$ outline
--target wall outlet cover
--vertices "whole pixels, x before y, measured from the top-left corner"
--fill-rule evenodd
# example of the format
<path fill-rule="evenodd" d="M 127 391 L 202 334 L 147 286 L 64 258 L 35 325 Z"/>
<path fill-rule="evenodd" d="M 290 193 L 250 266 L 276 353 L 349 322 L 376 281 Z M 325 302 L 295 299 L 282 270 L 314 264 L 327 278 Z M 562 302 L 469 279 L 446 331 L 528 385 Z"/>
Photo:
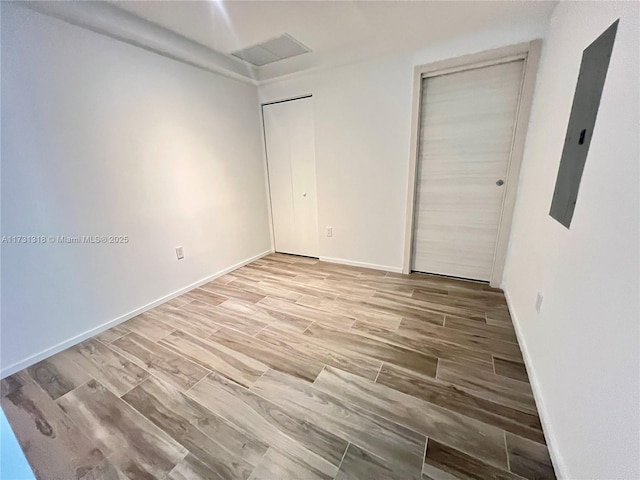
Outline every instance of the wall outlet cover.
<path fill-rule="evenodd" d="M 327 227 L 327 231 L 326 236 L 328 237 L 332 237 L 332 227 Z"/>

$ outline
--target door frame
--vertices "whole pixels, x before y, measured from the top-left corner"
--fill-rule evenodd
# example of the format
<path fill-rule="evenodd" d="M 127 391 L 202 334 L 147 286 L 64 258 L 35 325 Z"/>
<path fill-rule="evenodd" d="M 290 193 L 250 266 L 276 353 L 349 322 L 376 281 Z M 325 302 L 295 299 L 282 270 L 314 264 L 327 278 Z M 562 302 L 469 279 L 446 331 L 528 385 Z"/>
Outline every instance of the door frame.
<path fill-rule="evenodd" d="M 534 91 L 536 75 L 541 51 L 542 41 L 537 39 L 532 41 L 422 65 L 415 67 L 413 77 L 413 95 L 407 203 L 404 252 L 402 273 L 410 274 L 413 255 L 414 225 L 416 211 L 415 207 L 417 180 L 417 170 L 419 163 L 419 147 L 422 94 L 422 82 L 424 78 L 500 64 L 518 60 L 524 60 L 524 70 L 521 85 L 516 119 L 510 151 L 505 191 L 499 224 L 490 282 L 491 287 L 501 286 L 515 203 L 521 164 Z"/>

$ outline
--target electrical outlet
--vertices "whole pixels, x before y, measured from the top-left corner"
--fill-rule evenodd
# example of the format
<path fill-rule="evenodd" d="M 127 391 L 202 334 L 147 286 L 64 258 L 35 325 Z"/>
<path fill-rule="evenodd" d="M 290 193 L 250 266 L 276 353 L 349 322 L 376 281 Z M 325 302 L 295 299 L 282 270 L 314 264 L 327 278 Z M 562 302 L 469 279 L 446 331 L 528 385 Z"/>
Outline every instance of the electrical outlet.
<path fill-rule="evenodd" d="M 182 245 L 175 248 L 177 259 L 179 260 L 184 258 L 184 253 Z"/>
<path fill-rule="evenodd" d="M 327 229 L 326 236 L 328 237 L 332 237 L 332 227 L 327 227 Z"/>
<path fill-rule="evenodd" d="M 538 292 L 535 306 L 537 313 L 540 313 L 541 308 L 543 301 L 543 294 L 540 292 Z"/>

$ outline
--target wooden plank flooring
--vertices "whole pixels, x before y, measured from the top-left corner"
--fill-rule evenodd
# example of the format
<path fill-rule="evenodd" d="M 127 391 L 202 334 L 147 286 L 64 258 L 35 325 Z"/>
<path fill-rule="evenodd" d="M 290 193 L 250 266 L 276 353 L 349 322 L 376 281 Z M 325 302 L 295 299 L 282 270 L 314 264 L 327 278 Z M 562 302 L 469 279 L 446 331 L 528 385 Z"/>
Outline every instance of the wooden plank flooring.
<path fill-rule="evenodd" d="M 302 257 L 272 254 L 193 290 L 71 348 L 2 380 L 2 406 L 38 479 L 253 479 L 428 480 L 506 478 L 555 478 L 527 374 L 502 292 L 483 284 L 426 275 L 403 275 L 328 263 Z"/>

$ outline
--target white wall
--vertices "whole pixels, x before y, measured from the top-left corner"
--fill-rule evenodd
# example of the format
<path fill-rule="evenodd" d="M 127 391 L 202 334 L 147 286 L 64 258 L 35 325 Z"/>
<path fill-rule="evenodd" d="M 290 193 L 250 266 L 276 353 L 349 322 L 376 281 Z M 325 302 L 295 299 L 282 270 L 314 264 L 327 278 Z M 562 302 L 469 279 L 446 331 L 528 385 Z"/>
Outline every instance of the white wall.
<path fill-rule="evenodd" d="M 311 93 L 314 97 L 320 242 L 320 256 L 401 271 L 403 262 L 411 119 L 413 70 L 416 65 L 541 38 L 547 25 L 534 23 L 525 28 L 518 26 L 482 33 L 422 50 L 398 54 L 347 66 L 296 75 L 281 80 L 260 84 L 260 98 L 263 103 Z M 326 226 L 333 226 L 333 238 L 326 238 Z"/>
<path fill-rule="evenodd" d="M 2 244 L 2 375 L 34 360 L 33 355 L 51 353 L 63 343 L 185 287 L 270 249 L 260 116 L 256 87 L 218 76 L 16 6 L 2 3 L 2 235 L 129 235 L 128 245 Z M 173 248 L 182 244 L 187 258 L 178 262 Z"/>
<path fill-rule="evenodd" d="M 640 394 L 639 220 L 640 214 L 639 171 L 640 156 L 639 139 L 640 125 L 639 36 L 640 4 L 633 2 L 563 2 L 555 10 L 543 51 L 526 145 L 520 188 L 506 269 L 505 286 L 534 385 L 539 392 L 539 405 L 561 475 L 576 479 L 623 479 L 640 478 Z M 583 49 L 618 18 L 620 23 L 571 227 L 568 231 L 548 215 Z M 545 295 L 540 315 L 534 311 L 537 291 Z"/>

